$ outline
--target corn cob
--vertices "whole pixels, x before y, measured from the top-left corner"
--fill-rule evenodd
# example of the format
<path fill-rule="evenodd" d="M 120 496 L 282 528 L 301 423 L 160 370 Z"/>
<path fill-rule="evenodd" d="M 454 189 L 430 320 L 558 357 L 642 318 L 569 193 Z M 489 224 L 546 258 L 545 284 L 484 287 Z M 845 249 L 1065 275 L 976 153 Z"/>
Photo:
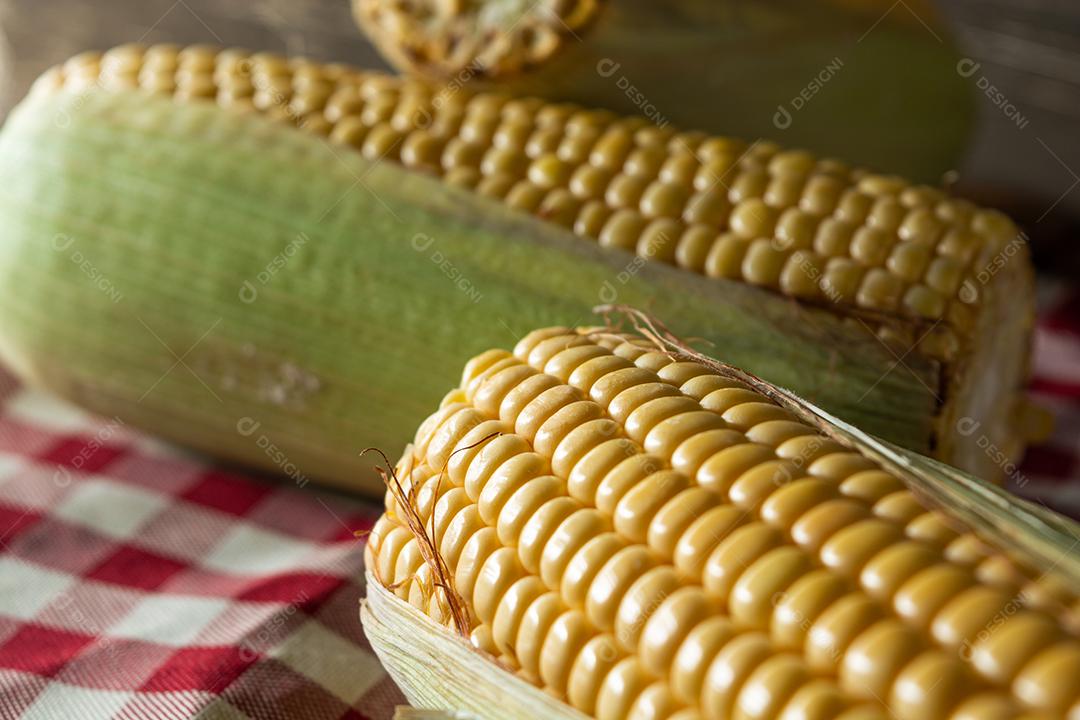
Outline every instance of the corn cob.
<path fill-rule="evenodd" d="M 179 104 L 139 92 L 35 94 L 8 116 L 0 139 L 0 312 L 0 357 L 21 378 L 106 416 L 206 452 L 287 475 L 300 484 L 316 479 L 367 492 L 383 486 L 358 451 L 367 445 L 399 449 L 470 356 L 529 328 L 583 319 L 614 290 L 620 302 L 653 309 L 682 334 L 721 346 L 731 359 L 904 447 L 929 450 L 940 410 L 932 393 L 940 371 L 921 356 L 906 359 L 910 372 L 894 372 L 895 357 L 861 327 L 746 284 L 715 280 L 580 241 L 564 230 L 426 176 L 330 147 L 321 139 L 257 116 L 226 113 L 210 103 Z"/>
<path fill-rule="evenodd" d="M 460 385 L 422 425 L 398 466 L 399 492 L 387 492 L 386 507 L 364 550 L 370 582 L 453 630 L 452 596 L 464 605 L 463 633 L 489 659 L 585 714 L 599 718 L 895 718 L 899 720 L 1074 716 L 1080 709 L 1080 650 L 1077 595 L 1049 568 L 1029 569 L 911 493 L 902 480 L 866 454 L 835 441 L 759 392 L 692 360 L 676 358 L 641 339 L 599 331 L 553 328 L 530 333 L 511 352 L 490 350 L 467 363 Z M 428 702 L 437 697 L 418 675 L 398 679 Z M 392 667 L 400 668 L 411 638 L 401 638 Z M 430 542 L 445 570 L 424 556 L 423 542 Z M 364 621 L 377 627 L 382 620 L 367 608 Z M 1075 571 L 1075 561 L 1066 555 L 1054 561 Z M 381 653 L 387 638 L 372 640 Z M 500 716 L 484 707 L 479 717 Z"/>
<path fill-rule="evenodd" d="M 918 186 L 763 142 L 749 143 L 653 126 L 645 119 L 488 93 L 472 94 L 455 85 L 442 87 L 298 59 L 197 46 L 123 46 L 102 54 L 84 53 L 42 77 L 38 92 L 147 90 L 185 100 L 204 98 L 234 110 L 267 114 L 356 150 L 371 161 L 393 161 L 535 215 L 609 248 L 619 248 L 699 274 L 749 283 L 831 311 L 879 334 L 893 349 L 898 367 L 917 354 L 943 364 L 942 377 L 925 383 L 943 407 L 934 444 L 939 457 L 984 476 L 1000 474 L 998 459 L 1020 456 L 1025 415 L 1017 393 L 1024 380 L 1033 301 L 1027 246 L 1009 218 L 927 186 Z"/>
<path fill-rule="evenodd" d="M 954 69 L 958 60 L 932 2 L 924 0 L 897 5 L 889 0 L 778 0 L 744 3 L 727 0 L 670 0 L 658 6 L 653 0 L 570 0 L 511 3 L 490 0 L 464 3 L 385 0 L 352 0 L 355 18 L 387 60 L 402 72 L 428 80 L 588 104 L 624 113 L 642 113 L 657 122 L 753 137 L 771 137 L 821 153 L 935 182 L 957 162 L 971 124 L 973 89 Z"/>

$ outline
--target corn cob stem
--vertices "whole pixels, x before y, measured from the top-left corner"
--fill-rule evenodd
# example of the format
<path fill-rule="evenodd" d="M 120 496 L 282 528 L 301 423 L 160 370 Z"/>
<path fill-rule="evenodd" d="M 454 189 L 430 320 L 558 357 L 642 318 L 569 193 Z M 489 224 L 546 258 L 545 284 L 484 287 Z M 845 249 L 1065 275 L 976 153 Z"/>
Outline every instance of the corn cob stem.
<path fill-rule="evenodd" d="M 227 108 L 265 113 L 355 149 L 371 161 L 395 161 L 538 216 L 610 248 L 620 248 L 700 274 L 743 281 L 833 311 L 877 332 L 895 353 L 898 372 L 918 354 L 945 364 L 941 379 L 926 381 L 942 408 L 935 443 L 939 457 L 984 476 L 1001 475 L 999 458 L 1016 459 L 1023 448 L 1019 388 L 1024 381 L 1032 310 L 1031 273 L 1023 238 L 1008 218 L 933 189 L 874 174 L 764 142 L 750 143 L 651 126 L 646 120 L 491 94 L 475 95 L 455 85 L 440 87 L 294 59 L 203 47 L 131 46 L 76 58 L 43 78 L 38 90 L 96 92 L 137 87 L 185 99 L 210 98 Z"/>
<path fill-rule="evenodd" d="M 454 584 L 473 616 L 472 644 L 556 697 L 595 717 L 761 718 L 806 716 L 892 716 L 901 720 L 1075 712 L 1078 692 L 1070 678 L 1080 669 L 1075 593 L 1050 575 L 1027 571 L 940 512 L 927 510 L 899 480 L 866 455 L 838 444 L 754 390 L 631 338 L 557 328 L 531 333 L 510 352 L 489 351 L 467 364 L 461 384 L 421 428 L 398 468 L 415 510 L 431 524 Z M 387 494 L 387 511 L 374 530 L 365 556 L 373 578 L 439 622 L 445 622 L 444 600 L 415 551 L 416 537 L 400 525 L 402 495 Z"/>

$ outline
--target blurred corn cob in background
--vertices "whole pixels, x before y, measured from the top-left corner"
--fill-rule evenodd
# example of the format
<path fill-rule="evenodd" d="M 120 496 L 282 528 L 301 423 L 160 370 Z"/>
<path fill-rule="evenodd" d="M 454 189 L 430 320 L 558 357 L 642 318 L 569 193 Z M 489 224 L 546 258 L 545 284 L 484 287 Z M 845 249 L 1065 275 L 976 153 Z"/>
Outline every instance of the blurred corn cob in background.
<path fill-rule="evenodd" d="M 656 122 L 754 138 L 762 137 L 931 183 L 955 167 L 969 130 L 973 107 L 973 89 L 955 70 L 957 58 L 932 3 L 879 0 L 787 0 L 764 2 L 725 0 L 573 0 L 438 2 L 433 0 L 352 0 L 355 16 L 372 41 L 395 67 L 425 79 L 600 106 L 626 114 L 642 113 Z"/>
<path fill-rule="evenodd" d="M 584 714 L 603 719 L 892 718 L 899 720 L 1064 716 L 1078 711 L 1080 655 L 1075 524 L 1001 493 L 945 495 L 954 480 L 834 423 L 775 388 L 684 354 L 661 336 L 618 335 L 599 329 L 550 328 L 529 333 L 512 351 L 490 350 L 467 363 L 460 383 L 423 424 L 387 486 L 386 509 L 366 547 L 370 599 L 362 617 L 373 644 L 409 697 L 422 706 L 473 711 L 480 718 L 500 718 L 500 694 L 513 703 L 514 717 L 578 717 L 510 681 L 505 669 Z M 465 636 L 480 653 L 473 658 L 431 627 L 434 622 Z M 453 657 L 427 662 L 429 652 Z M 400 607 L 404 600 L 428 617 Z"/>
<path fill-rule="evenodd" d="M 251 315 L 250 327 L 215 330 L 230 339 L 281 327 L 272 343 L 313 387 L 304 390 L 302 407 L 277 407 L 271 401 L 286 389 L 237 388 L 237 401 L 271 402 L 274 445 L 318 475 L 345 482 L 357 462 L 332 441 L 349 423 L 334 430 L 328 406 L 358 420 L 351 442 L 395 447 L 455 363 L 523 323 L 559 322 L 619 295 L 673 317 L 685 334 L 713 340 L 742 365 L 799 392 L 877 434 L 990 477 L 1022 450 L 1025 420 L 1019 392 L 1025 378 L 1032 295 L 1027 250 L 1009 219 L 934 190 L 777 147 L 661 128 L 639 118 L 402 80 L 341 66 L 206 47 L 129 46 L 83 55 L 46 74 L 0 139 L 0 147 L 22 162 L 54 158 L 38 170 L 38 183 L 59 188 L 77 180 L 56 175 L 67 162 L 81 165 L 92 147 L 108 160 L 84 170 L 78 193 L 148 175 L 177 195 L 103 198 L 94 213 L 114 219 L 118 232 L 107 235 L 91 224 L 75 232 L 89 201 L 61 192 L 48 207 L 52 231 L 127 258 L 117 237 L 124 236 L 150 260 L 161 250 L 179 257 L 146 270 L 150 304 L 196 291 L 208 299 L 203 319 L 182 316 L 173 345 L 189 346 L 218 318 Z M 102 412 L 136 415 L 144 425 L 191 444 L 266 465 L 268 459 L 244 437 L 227 444 L 213 428 L 165 420 L 179 399 L 149 407 L 175 381 L 177 399 L 203 390 L 183 373 L 131 406 L 90 391 L 52 357 L 47 381 L 37 353 L 50 354 L 41 330 L 30 334 L 11 324 L 4 332 L 4 355 L 22 372 Z M 429 280 L 411 302 L 433 302 L 435 310 L 411 314 L 394 287 L 375 290 L 348 276 L 356 263 L 369 275 L 372 257 L 381 257 L 400 284 L 430 273 L 432 246 L 494 302 L 480 311 L 487 321 L 465 319 L 477 310 L 439 295 L 446 278 Z M 323 368 L 319 346 L 333 345 L 363 365 L 406 346 L 390 340 L 395 311 L 399 332 L 426 355 L 399 363 L 404 394 L 386 393 L 400 419 L 370 418 L 373 397 L 351 385 L 368 370 Z M 328 313 L 368 307 L 385 313 L 387 336 L 355 351 L 342 325 L 328 325 L 314 344 L 300 340 L 324 319 L 288 321 L 295 309 L 276 290 L 314 294 Z M 51 253 L 51 282 L 83 282 L 39 234 L 14 232 L 28 211 L 25 182 L 8 190 L 7 274 L 25 278 L 25 254 Z M 280 251 L 297 231 L 308 233 L 310 251 L 250 308 L 225 306 Z M 281 212 L 274 241 L 241 224 L 223 238 L 214 218 L 237 212 L 237 193 L 259 218 Z M 133 226 L 120 233 L 134 210 L 150 206 L 179 213 L 176 227 Z M 507 225 L 492 200 L 538 216 Z M 565 249 L 561 225 L 602 246 Z M 530 305 L 525 287 L 508 303 L 498 295 L 523 282 L 543 297 Z M 147 386 L 172 363 L 167 353 L 147 365 Z M 321 259 L 341 253 L 348 263 L 312 276 Z M 242 185 L 215 165 L 252 167 Z M 307 423 L 318 440 L 287 438 L 298 421 Z M 214 385 L 216 394 L 236 389 L 235 367 Z M 322 163 L 331 166 L 321 195 L 311 195 Z M 219 135 L 262 138 L 222 149 Z M 185 240 L 174 246 L 150 239 L 181 230 Z M 622 248 L 659 262 L 643 263 L 608 249 Z M 164 161 L 142 168 L 139 156 L 157 152 Z M 410 249 L 408 240 L 427 233 L 432 243 Z M 196 313 L 172 301 L 164 315 Z M 213 249 L 216 266 L 207 266 L 195 258 Z M 190 193 L 196 177 L 216 189 Z M 566 253 L 587 253 L 586 270 Z M 498 233 L 516 234 L 485 250 Z M 332 283 L 344 288 L 340 297 L 327 297 Z M 432 345 L 434 337 L 456 338 L 445 346 Z M 158 353 L 144 327 L 134 329 Z M 243 260 L 224 248 L 243 245 Z M 378 254 L 395 241 L 392 260 Z M 210 358 L 211 370 L 234 362 Z M 286 121 L 276 127 L 253 115 Z M 424 365 L 434 355 L 441 371 Z"/>

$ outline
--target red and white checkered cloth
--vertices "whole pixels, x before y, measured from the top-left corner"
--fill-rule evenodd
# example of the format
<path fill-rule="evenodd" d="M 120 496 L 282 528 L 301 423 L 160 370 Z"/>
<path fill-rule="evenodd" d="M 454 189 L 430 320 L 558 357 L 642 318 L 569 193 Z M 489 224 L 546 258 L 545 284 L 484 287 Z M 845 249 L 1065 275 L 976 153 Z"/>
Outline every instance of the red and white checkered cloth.
<path fill-rule="evenodd" d="M 1053 413 L 1055 420 L 1053 436 L 1045 443 L 1029 449 L 1019 470 L 1012 474 L 1010 486 L 1015 492 L 1080 520 L 1080 290 L 1051 289 L 1044 283 L 1045 296 L 1040 304 L 1045 308 L 1040 317 L 1034 340 L 1033 377 L 1030 394 L 1037 404 Z"/>
<path fill-rule="evenodd" d="M 45 396 L 18 388 L 10 379 L 0 375 L 0 718 L 146 718 L 283 719 L 389 718 L 402 697 L 384 673 L 362 635 L 357 616 L 363 548 L 352 532 L 370 527 L 380 507 L 223 471 L 109 420 L 93 419 Z M 1080 517 L 1080 294 L 1056 299 L 1041 321 L 1037 339 L 1035 393 L 1059 418 L 1052 443 L 1033 449 L 1014 479 L 1024 494 Z"/>
<path fill-rule="evenodd" d="M 352 533 L 372 526 L 379 507 L 226 472 L 131 431 L 117 421 L 92 419 L 40 394 L 20 389 L 6 376 L 0 378 L 0 690 L 0 718 L 46 719 L 150 718 L 281 719 L 388 718 L 403 699 L 367 645 L 358 622 L 358 601 L 362 595 L 362 544 Z"/>

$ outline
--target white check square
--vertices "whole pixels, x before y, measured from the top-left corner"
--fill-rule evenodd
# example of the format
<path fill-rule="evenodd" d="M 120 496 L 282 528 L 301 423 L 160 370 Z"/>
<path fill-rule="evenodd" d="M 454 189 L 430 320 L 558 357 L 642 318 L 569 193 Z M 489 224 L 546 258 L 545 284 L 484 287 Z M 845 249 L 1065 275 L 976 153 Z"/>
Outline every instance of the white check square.
<path fill-rule="evenodd" d="M 109 636 L 139 640 L 178 647 L 190 644 L 209 625 L 228 608 L 230 601 L 223 599 L 181 595 L 148 595 L 128 614 L 109 630 Z"/>
<path fill-rule="evenodd" d="M 26 620 L 34 618 L 39 612 L 64 594 L 79 581 L 76 577 L 39 566 L 26 563 L 8 556 L 0 555 L 0 615 Z"/>
<path fill-rule="evenodd" d="M 199 597 L 191 595 L 149 595 L 141 601 L 115 625 L 109 628 L 109 636 L 159 643 L 177 647 L 188 645 L 219 615 L 229 607 L 229 600 Z"/>
<path fill-rule="evenodd" d="M 4 452 L 0 452 L 0 484 L 9 479 L 17 472 L 23 470 L 28 466 L 25 458 L 20 455 Z"/>
<path fill-rule="evenodd" d="M 201 720 L 251 720 L 251 716 L 246 714 L 233 705 L 227 700 L 220 697 L 207 698 L 200 708 L 197 717 Z M 136 717 L 154 717 L 149 713 L 145 713 Z M 145 697 L 153 697 L 151 694 Z M 150 707 L 152 711 L 156 709 Z"/>
<path fill-rule="evenodd" d="M 51 513 L 68 491 L 71 483 L 71 474 L 63 467 L 20 462 L 11 456 L 3 455 L 0 459 L 0 498 L 4 503 L 44 514 Z M 0 527 L 0 536 L 4 535 L 4 529 Z"/>
<path fill-rule="evenodd" d="M 74 405 L 47 394 L 31 389 L 23 388 L 5 402 L 4 409 L 7 416 L 48 429 L 51 434 L 76 434 L 80 433 L 91 434 L 96 431 L 100 420 Z"/>
<path fill-rule="evenodd" d="M 132 538 L 141 526 L 168 506 L 168 497 L 136 487 L 109 481 L 103 478 L 92 478 L 77 484 L 54 511 L 54 515 L 79 525 L 86 526 L 110 537 L 121 538 Z"/>
<path fill-rule="evenodd" d="M 286 536 L 279 533 L 259 528 L 246 523 L 238 523 L 207 556 L 201 563 L 206 567 L 229 573 L 246 575 L 279 573 L 304 568 L 316 548 L 315 544 Z"/>
<path fill-rule="evenodd" d="M 54 720 L 58 718 L 109 718 L 115 716 L 136 693 L 129 691 L 116 691 L 86 688 L 55 682 L 47 686 L 43 691 L 21 716 L 22 720 Z"/>
<path fill-rule="evenodd" d="M 385 672 L 375 656 L 327 628 L 317 621 L 308 621 L 269 654 L 323 687 L 351 706 L 383 677 Z"/>

